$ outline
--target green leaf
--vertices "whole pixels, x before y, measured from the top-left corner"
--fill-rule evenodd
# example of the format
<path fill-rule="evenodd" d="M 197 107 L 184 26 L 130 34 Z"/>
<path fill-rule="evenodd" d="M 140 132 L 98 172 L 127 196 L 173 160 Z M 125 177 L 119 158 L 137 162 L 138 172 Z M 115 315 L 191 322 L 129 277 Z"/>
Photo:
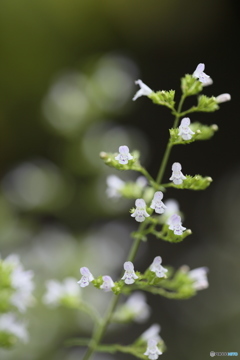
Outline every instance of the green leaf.
<path fill-rule="evenodd" d="M 218 129 L 218 126 L 214 124 L 210 126 L 204 125 L 198 122 L 195 122 L 190 125 L 191 130 L 195 133 L 190 140 L 183 140 L 181 136 L 178 135 L 179 131 L 179 129 L 178 128 L 174 128 L 169 130 L 170 134 L 170 141 L 172 145 L 187 144 L 200 140 L 207 140 L 211 138 L 215 133 Z"/>
<path fill-rule="evenodd" d="M 182 235 L 175 235 L 173 231 L 169 229 L 167 225 L 166 224 L 163 228 L 167 227 L 166 228 L 160 232 L 154 231 L 153 234 L 158 238 L 162 240 L 174 243 L 177 243 L 182 241 L 188 236 L 192 234 L 192 231 L 189 229 L 185 230 Z"/>
<path fill-rule="evenodd" d="M 201 175 L 189 176 L 191 175 L 186 175 L 186 179 L 184 180 L 183 180 L 182 184 L 178 185 L 177 185 L 173 183 L 169 183 L 164 185 L 167 189 L 167 187 L 172 187 L 180 189 L 199 190 L 205 190 L 212 182 L 213 181 L 211 177 L 202 177 Z"/>
<path fill-rule="evenodd" d="M 173 110 L 174 110 L 175 100 L 174 102 L 175 92 L 174 90 L 169 90 L 171 91 L 162 91 L 154 92 L 147 96 L 153 101 L 153 103 L 160 105 L 165 106 Z"/>
<path fill-rule="evenodd" d="M 182 91 L 185 96 L 185 97 L 193 95 L 195 95 L 201 92 L 203 87 L 202 83 L 191 75 L 190 74 L 186 74 L 181 80 L 181 87 Z"/>

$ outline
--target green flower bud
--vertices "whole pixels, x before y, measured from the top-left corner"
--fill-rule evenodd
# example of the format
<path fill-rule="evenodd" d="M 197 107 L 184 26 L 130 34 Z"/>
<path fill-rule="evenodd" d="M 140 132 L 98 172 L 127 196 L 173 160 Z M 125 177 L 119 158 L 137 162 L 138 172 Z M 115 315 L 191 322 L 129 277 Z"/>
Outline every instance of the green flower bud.
<path fill-rule="evenodd" d="M 186 175 L 186 179 L 179 185 L 172 183 L 167 184 L 166 187 L 174 187 L 180 189 L 199 190 L 205 190 L 211 183 L 213 181 L 211 177 L 202 177 L 201 175 L 189 176 L 191 175 Z"/>
<path fill-rule="evenodd" d="M 181 79 L 181 88 L 184 95 L 187 96 L 195 95 L 201 92 L 203 87 L 203 84 L 198 80 L 191 75 L 190 74 L 186 74 L 184 78 Z"/>
<path fill-rule="evenodd" d="M 215 97 L 208 97 L 204 95 L 202 95 L 198 97 L 198 104 L 196 108 L 196 111 L 207 112 L 213 112 L 219 109 L 218 103 Z"/>
<path fill-rule="evenodd" d="M 160 105 L 165 106 L 171 109 L 174 109 L 175 101 L 174 102 L 175 91 L 173 90 L 169 90 L 171 91 L 162 91 L 154 92 L 147 96 L 153 101 L 153 103 Z"/>

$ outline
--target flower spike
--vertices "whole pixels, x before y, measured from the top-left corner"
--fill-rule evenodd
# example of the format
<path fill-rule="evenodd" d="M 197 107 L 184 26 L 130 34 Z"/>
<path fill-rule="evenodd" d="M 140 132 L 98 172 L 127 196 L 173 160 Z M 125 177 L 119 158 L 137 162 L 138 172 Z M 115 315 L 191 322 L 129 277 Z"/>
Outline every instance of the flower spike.
<path fill-rule="evenodd" d="M 181 171 L 182 167 L 180 163 L 176 162 L 172 165 L 172 175 L 169 180 L 172 180 L 175 185 L 178 185 L 182 184 L 183 180 L 187 179 L 186 178 L 182 173 Z"/>
<path fill-rule="evenodd" d="M 163 194 L 161 191 L 157 191 L 156 193 L 155 191 L 154 197 L 151 204 L 150 208 L 154 209 L 156 213 L 161 214 L 163 214 L 166 208 L 166 205 L 162 202 Z"/>
<path fill-rule="evenodd" d="M 135 83 L 136 84 L 140 86 L 140 88 L 134 96 L 132 100 L 134 101 L 138 98 L 142 96 L 147 96 L 151 94 L 152 93 L 154 92 L 147 86 L 147 85 L 142 82 L 142 80 L 136 80 Z"/>
<path fill-rule="evenodd" d="M 128 164 L 128 161 L 133 159 L 133 156 L 129 153 L 129 149 L 128 146 L 124 145 L 119 147 L 119 153 L 115 158 L 116 161 L 117 159 L 119 163 L 124 165 Z"/>
<path fill-rule="evenodd" d="M 135 202 L 136 209 L 135 210 L 131 215 L 131 216 L 136 218 L 134 219 L 138 222 L 142 222 L 146 219 L 145 218 L 150 216 L 146 211 L 146 204 L 144 200 L 142 199 L 137 199 Z"/>
<path fill-rule="evenodd" d="M 125 284 L 132 284 L 136 281 L 134 280 L 139 278 L 138 277 L 135 273 L 133 263 L 129 261 L 128 261 L 124 263 L 124 268 L 125 272 L 123 278 L 122 276 L 122 280 L 124 280 Z"/>

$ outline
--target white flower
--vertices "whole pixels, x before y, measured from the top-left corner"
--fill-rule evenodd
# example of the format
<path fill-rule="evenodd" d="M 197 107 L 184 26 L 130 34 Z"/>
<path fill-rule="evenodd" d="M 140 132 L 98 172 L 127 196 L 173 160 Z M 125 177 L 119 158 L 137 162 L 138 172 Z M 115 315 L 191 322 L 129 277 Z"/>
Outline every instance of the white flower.
<path fill-rule="evenodd" d="M 10 299 L 11 304 L 17 308 L 21 312 L 26 312 L 27 307 L 31 306 L 34 302 L 34 297 L 33 299 L 32 293 L 34 289 L 34 284 L 32 280 L 34 273 L 30 270 L 25 272 L 18 255 L 12 254 L 3 261 L 8 264 L 13 268 L 10 274 L 11 284 L 12 288 L 16 291 L 12 295 Z"/>
<path fill-rule="evenodd" d="M 154 324 L 152 325 L 151 325 L 149 329 L 148 329 L 141 335 L 141 339 L 147 342 L 151 339 L 155 339 L 158 343 L 161 339 L 160 335 L 159 335 L 161 328 L 159 324 Z"/>
<path fill-rule="evenodd" d="M 166 205 L 161 201 L 163 197 L 163 193 L 161 191 L 157 191 L 156 193 L 155 191 L 154 197 L 153 199 L 150 207 L 155 210 L 155 212 L 159 214 L 163 214 L 166 208 Z"/>
<path fill-rule="evenodd" d="M 182 167 L 180 163 L 176 162 L 172 164 L 172 175 L 169 180 L 172 180 L 174 184 L 178 185 L 182 184 L 183 180 L 187 178 L 181 172 Z"/>
<path fill-rule="evenodd" d="M 150 360 L 154 360 L 158 359 L 159 355 L 160 355 L 163 353 L 158 349 L 157 344 L 158 342 L 154 339 L 150 339 L 149 341 L 148 339 L 148 344 L 146 352 L 145 351 L 144 355 L 147 355 Z"/>
<path fill-rule="evenodd" d="M 103 281 L 103 284 L 99 287 L 102 289 L 106 292 L 112 291 L 111 290 L 115 285 L 111 277 L 106 275 L 102 277 Z"/>
<path fill-rule="evenodd" d="M 72 298 L 76 298 L 77 301 L 80 296 L 80 289 L 78 285 L 77 284 L 76 279 L 72 278 L 66 278 L 62 283 L 56 280 L 50 280 L 46 282 L 47 291 L 43 297 L 43 302 L 47 305 L 52 306 L 56 306 L 60 305 L 63 299 L 68 297 Z"/>
<path fill-rule="evenodd" d="M 222 102 L 230 101 L 231 99 L 231 95 L 227 93 L 225 93 L 220 95 L 219 95 L 214 99 L 218 102 L 216 103 L 224 103 Z"/>
<path fill-rule="evenodd" d="M 205 68 L 205 64 L 201 63 L 197 65 L 197 67 L 192 76 L 195 78 L 197 78 L 204 86 L 211 85 L 213 82 L 209 75 L 205 74 L 204 72 Z"/>
<path fill-rule="evenodd" d="M 145 218 L 150 216 L 146 211 L 146 204 L 144 200 L 142 199 L 137 199 L 135 202 L 136 209 L 135 210 L 131 215 L 131 216 L 136 218 L 134 219 L 139 222 L 143 222 L 145 219 Z"/>
<path fill-rule="evenodd" d="M 0 316 L 0 332 L 3 332 L 12 335 L 16 336 L 18 339 L 26 343 L 28 340 L 28 334 L 26 328 L 24 324 L 16 321 L 15 315 L 11 313 L 7 313 Z"/>
<path fill-rule="evenodd" d="M 108 188 L 106 190 L 107 196 L 110 198 L 117 198 L 121 197 L 120 190 L 124 187 L 125 183 L 125 182 L 121 180 L 118 176 L 114 175 L 109 175 L 106 180 Z"/>
<path fill-rule="evenodd" d="M 139 80 L 135 81 L 135 85 L 136 84 L 140 86 L 140 88 L 135 95 L 132 100 L 134 101 L 138 98 L 142 96 L 147 96 L 151 94 L 152 92 L 153 94 L 153 90 L 150 89 L 147 85 L 142 82 L 142 80 Z"/>
<path fill-rule="evenodd" d="M 193 286 L 196 290 L 200 290 L 208 288 L 209 285 L 207 277 L 208 268 L 204 267 L 199 267 L 201 268 L 197 268 L 188 272 L 189 277 L 194 281 Z"/>
<path fill-rule="evenodd" d="M 148 183 L 147 179 L 143 176 L 139 176 L 136 180 L 136 184 L 141 188 L 142 188 L 146 187 Z"/>
<path fill-rule="evenodd" d="M 81 269 L 80 267 L 80 272 L 82 276 L 81 278 L 78 282 L 78 283 L 81 287 L 85 287 L 89 285 L 89 283 L 93 281 L 94 279 L 93 275 L 91 273 L 87 267 L 82 267 Z"/>
<path fill-rule="evenodd" d="M 182 235 L 183 231 L 187 229 L 186 228 L 182 226 L 181 217 L 179 215 L 175 214 L 170 217 L 168 222 L 169 226 L 169 229 L 173 231 L 175 235 Z"/>
<path fill-rule="evenodd" d="M 165 273 L 168 271 L 168 270 L 164 268 L 161 264 L 162 262 L 162 258 L 160 256 L 156 256 L 158 257 L 155 257 L 153 262 L 150 267 L 150 270 L 155 273 L 157 277 L 162 278 L 162 277 L 166 277 Z"/>
<path fill-rule="evenodd" d="M 128 161 L 133 159 L 133 156 L 129 153 L 129 149 L 128 146 L 124 145 L 119 147 L 119 153 L 115 158 L 116 161 L 117 159 L 119 163 L 124 165 L 128 164 Z"/>
<path fill-rule="evenodd" d="M 189 128 L 190 124 L 190 119 L 186 117 L 181 120 L 181 123 L 179 127 L 179 131 L 178 135 L 182 137 L 183 140 L 189 140 L 191 139 L 193 134 L 195 134 L 195 132 L 194 132 Z"/>
<path fill-rule="evenodd" d="M 128 261 L 124 263 L 124 268 L 125 272 L 123 278 L 122 276 L 122 280 L 124 280 L 125 284 L 132 284 L 136 281 L 134 280 L 139 278 L 138 277 L 135 272 L 134 270 L 134 266 L 132 262 Z"/>
<path fill-rule="evenodd" d="M 147 305 L 146 300 L 146 296 L 141 292 L 136 291 L 130 296 L 126 302 L 124 307 L 133 315 L 135 321 L 140 323 L 145 321 L 146 320 L 147 320 L 150 315 L 150 307 Z"/>
<path fill-rule="evenodd" d="M 169 218 L 173 215 L 179 212 L 179 203 L 174 199 L 168 199 L 165 204 L 166 206 L 166 210 L 164 214 L 164 216 L 165 216 L 167 220 L 167 224 L 169 224 Z"/>

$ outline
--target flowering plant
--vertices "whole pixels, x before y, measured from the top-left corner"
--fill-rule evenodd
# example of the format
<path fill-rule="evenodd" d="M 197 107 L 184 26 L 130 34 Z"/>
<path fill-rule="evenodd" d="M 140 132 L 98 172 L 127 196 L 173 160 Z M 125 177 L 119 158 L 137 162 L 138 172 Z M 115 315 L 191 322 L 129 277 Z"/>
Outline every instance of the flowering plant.
<path fill-rule="evenodd" d="M 122 273 L 117 280 L 108 275 L 96 275 L 85 264 L 81 264 L 79 281 L 73 278 L 67 278 L 60 282 L 56 280 L 49 280 L 46 285 L 47 290 L 43 298 L 44 304 L 52 308 L 62 306 L 83 311 L 91 317 L 94 324 L 94 330 L 91 338 L 78 338 L 68 341 L 69 345 L 88 346 L 82 360 L 89 360 L 95 352 L 115 353 L 120 352 L 130 354 L 137 358 L 154 360 L 158 359 L 166 349 L 164 342 L 159 334 L 160 328 L 159 324 L 154 324 L 142 334 L 132 343 L 127 345 L 117 344 L 101 344 L 108 327 L 112 323 L 128 323 L 133 321 L 141 323 L 147 320 L 151 312 L 144 293 L 146 292 L 172 299 L 187 299 L 195 295 L 197 291 L 208 288 L 207 268 L 203 267 L 191 270 L 185 265 L 176 270 L 164 264 L 161 256 L 157 254 L 147 268 L 141 271 L 134 265 L 136 255 L 142 241 L 147 241 L 148 235 L 154 236 L 158 239 L 173 243 L 181 242 L 188 236 L 193 233 L 182 224 L 182 216 L 177 201 L 166 198 L 166 193 L 168 188 L 196 190 L 205 190 L 212 182 L 211 176 L 204 177 L 198 174 L 194 175 L 186 175 L 187 165 L 182 166 L 178 159 L 171 165 L 172 173 L 168 174 L 169 183 L 162 183 L 166 168 L 172 148 L 177 145 L 185 145 L 197 141 L 209 140 L 218 129 L 217 125 L 207 125 L 196 122 L 192 122 L 188 115 L 195 112 L 212 112 L 218 110 L 220 103 L 230 100 L 230 94 L 209 97 L 204 95 L 199 95 L 205 86 L 211 85 L 213 81 L 210 76 L 205 73 L 205 64 L 199 64 L 192 75 L 188 74 L 181 79 L 181 87 L 182 93 L 178 106 L 176 106 L 175 91 L 154 91 L 140 80 L 135 81 L 140 88 L 133 97 L 134 101 L 140 97 L 146 96 L 155 104 L 167 107 L 174 117 L 173 125 L 169 130 L 169 137 L 156 179 L 154 179 L 141 163 L 139 152 L 131 149 L 126 145 L 116 144 L 117 153 L 100 152 L 100 157 L 106 165 L 121 171 L 133 170 L 140 174 L 136 181 L 125 181 L 114 175 L 110 175 L 107 179 L 107 195 L 111 198 L 123 197 L 133 200 L 134 207 L 129 211 L 133 222 L 139 223 L 138 229 L 131 233 L 133 242 L 126 260 L 123 265 Z M 27 334 L 24 324 L 17 322 L 13 311 L 24 312 L 34 301 L 32 294 L 33 286 L 32 279 L 33 275 L 31 271 L 24 271 L 17 256 L 11 256 L 0 262 L 0 283 L 2 291 L 0 295 L 0 346 L 10 346 L 17 338 L 23 341 L 27 341 Z M 89 286 L 93 286 L 112 298 L 105 315 L 101 316 L 91 304 L 84 302 L 80 294 Z M 184 101 L 188 96 L 198 95 L 197 104 L 188 109 L 183 110 Z M 119 304 L 119 299 L 123 295 L 128 299 L 123 303 Z"/>

